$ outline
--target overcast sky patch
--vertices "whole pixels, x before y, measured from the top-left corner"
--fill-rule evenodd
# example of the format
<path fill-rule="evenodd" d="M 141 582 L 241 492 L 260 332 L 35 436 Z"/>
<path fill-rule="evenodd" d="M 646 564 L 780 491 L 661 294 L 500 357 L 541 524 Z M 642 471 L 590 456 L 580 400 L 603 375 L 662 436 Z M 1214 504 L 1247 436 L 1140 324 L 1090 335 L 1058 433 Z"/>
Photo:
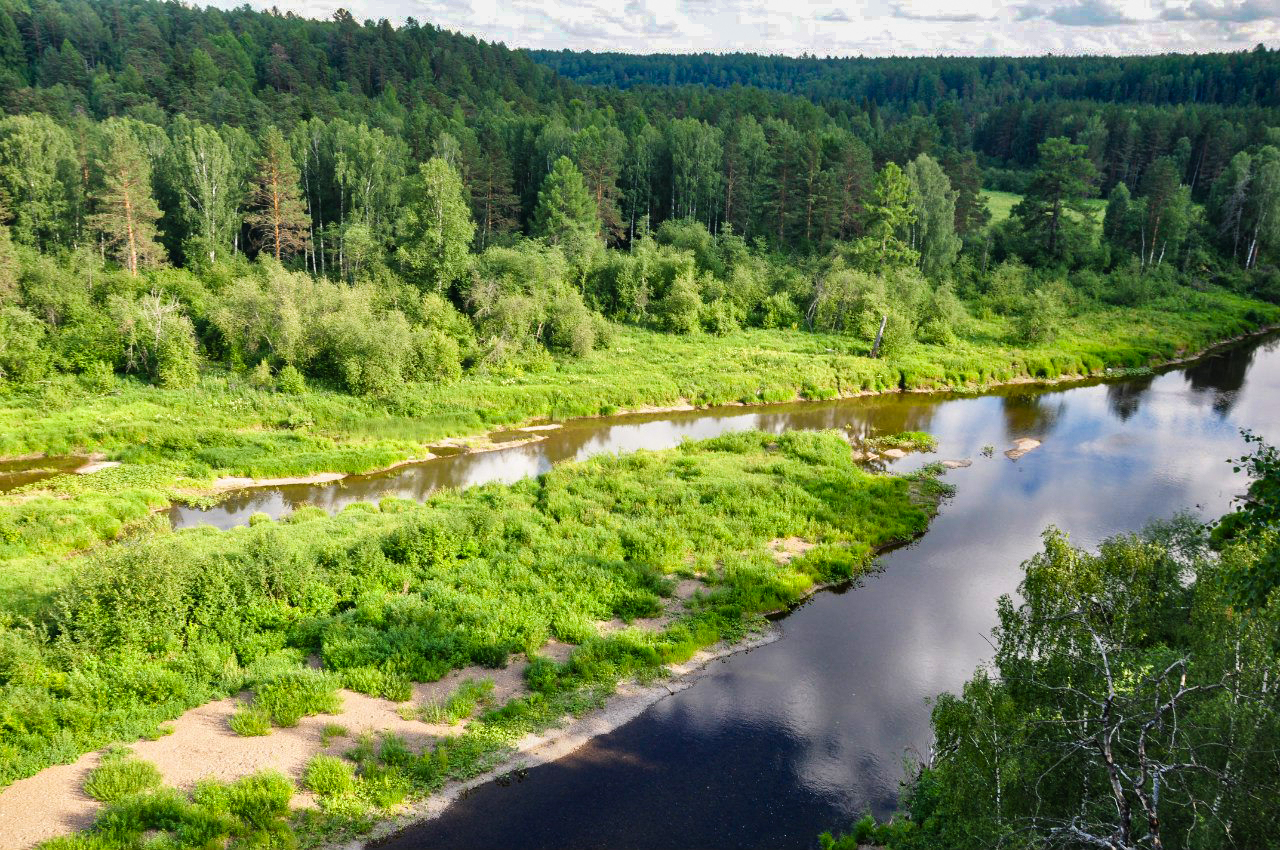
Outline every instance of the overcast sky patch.
<path fill-rule="evenodd" d="M 1023 55 L 1097 53 L 1146 54 L 1244 50 L 1260 43 L 1280 47 L 1280 0 L 1008 0 L 962 4 L 940 0 L 849 0 L 837 4 L 804 0 L 554 0 L 349 0 L 344 4 L 358 20 L 386 18 L 399 25 L 409 18 L 515 47 L 647 53 L 738 52 L 797 55 Z M 256 9 L 272 7 L 310 17 L 330 17 L 338 4 L 335 0 L 249 0 Z M 231 9 L 242 0 L 222 0 L 215 4 Z"/>

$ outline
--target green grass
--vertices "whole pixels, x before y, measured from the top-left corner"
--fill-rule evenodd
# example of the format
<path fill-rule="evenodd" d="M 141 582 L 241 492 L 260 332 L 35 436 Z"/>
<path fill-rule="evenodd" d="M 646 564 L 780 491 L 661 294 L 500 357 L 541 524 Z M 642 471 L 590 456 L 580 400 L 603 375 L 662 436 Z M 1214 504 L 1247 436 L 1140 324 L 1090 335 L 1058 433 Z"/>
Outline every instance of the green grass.
<path fill-rule="evenodd" d="M 309 669 L 293 669 L 278 675 L 260 684 L 255 691 L 252 709 L 270 718 L 271 722 L 280 727 L 295 727 L 302 717 L 321 713 L 334 714 L 339 710 L 341 702 L 337 692 L 341 677 Z"/>
<path fill-rule="evenodd" d="M 162 781 L 161 773 L 152 763 L 131 757 L 113 756 L 108 753 L 97 767 L 89 772 L 83 785 L 84 792 L 91 797 L 102 802 L 113 803 L 132 795 L 158 787 Z"/>
<path fill-rule="evenodd" d="M 230 783 L 207 781 L 199 783 L 190 796 L 171 788 L 160 788 L 126 796 L 112 803 L 98 815 L 90 831 L 55 839 L 40 845 L 41 850 L 133 850 L 140 847 L 171 848 L 175 850 L 201 850 L 214 847 L 265 848 L 297 847 L 287 819 L 294 788 L 289 780 L 276 773 L 264 772 Z"/>
<path fill-rule="evenodd" d="M 456 691 L 443 701 L 433 701 L 421 707 L 420 716 L 425 722 L 448 725 L 454 725 L 472 716 L 479 707 L 491 705 L 494 686 L 492 680 L 467 680 L 460 684 Z"/>
<path fill-rule="evenodd" d="M 334 756 L 321 755 L 313 758 L 306 768 L 303 781 L 307 789 L 322 797 L 337 796 L 352 793 L 356 787 L 354 766 Z"/>
<path fill-rule="evenodd" d="M 1013 207 L 1022 199 L 1021 195 L 1010 192 L 983 189 L 979 194 L 986 199 L 991 216 L 991 222 L 995 224 L 1007 220 L 1011 215 Z"/>
<path fill-rule="evenodd" d="M 941 493 L 926 476 L 918 481 L 869 474 L 853 463 L 849 446 L 838 433 L 735 434 L 666 451 L 601 457 L 556 468 L 538 479 L 436 494 L 424 504 L 401 503 L 390 513 L 374 508 L 218 532 L 202 528 L 104 548 L 70 560 L 65 586 L 24 620 L 0 618 L 0 784 L 115 741 L 134 741 L 192 706 L 251 689 L 252 703 L 238 714 L 258 732 L 336 707 L 334 688 L 358 671 L 377 669 L 400 681 L 433 681 L 470 664 L 501 668 L 513 653 L 534 653 L 552 638 L 579 646 L 565 668 L 539 666 L 539 688 L 565 694 L 682 660 L 702 646 L 744 635 L 764 613 L 790 605 L 817 583 L 858 574 L 878 547 L 923 531 Z M 705 571 L 708 587 L 684 619 L 660 634 L 601 638 L 595 623 L 658 614 L 677 576 Z M 765 544 L 792 535 L 821 544 L 788 564 L 778 564 Z M 454 696 L 448 710 L 460 717 L 484 709 L 486 685 L 473 683 Z M 377 792 L 383 801 L 398 793 L 393 782 Z M 324 670 L 308 669 L 311 656 L 321 659 Z"/>
<path fill-rule="evenodd" d="M 926 452 L 931 452 L 936 449 L 937 441 L 931 434 L 915 431 L 879 436 L 868 439 L 864 441 L 868 448 L 879 451 L 886 449 L 897 449 L 905 451 Z"/>
<path fill-rule="evenodd" d="M 995 224 L 1007 220 L 1011 216 L 1013 208 L 1022 200 L 1022 195 L 1010 192 L 983 189 L 979 194 L 987 200 L 991 216 L 991 223 Z M 1092 198 L 1085 201 L 1092 217 L 1100 224 L 1106 207 L 1106 199 Z"/>
<path fill-rule="evenodd" d="M 258 737 L 268 735 L 272 728 L 271 714 L 253 706 L 241 704 L 228 720 L 228 724 L 232 731 L 243 737 Z"/>

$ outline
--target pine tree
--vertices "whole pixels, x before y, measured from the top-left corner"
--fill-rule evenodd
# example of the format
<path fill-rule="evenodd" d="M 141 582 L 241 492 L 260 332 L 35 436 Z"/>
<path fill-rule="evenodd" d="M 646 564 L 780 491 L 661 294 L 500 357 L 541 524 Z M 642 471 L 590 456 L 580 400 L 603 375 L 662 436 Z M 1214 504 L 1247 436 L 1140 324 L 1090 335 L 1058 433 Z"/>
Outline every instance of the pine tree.
<path fill-rule="evenodd" d="M 137 138 L 124 121 L 112 121 L 104 125 L 102 147 L 97 160 L 98 182 L 93 193 L 94 211 L 89 224 L 100 233 L 113 254 L 132 275 L 137 275 L 141 266 L 158 264 L 163 261 L 163 250 L 156 240 L 160 209 L 152 194 L 150 165 Z"/>
<path fill-rule="evenodd" d="M 911 199 L 911 182 L 896 163 L 890 162 L 877 174 L 870 198 L 865 205 L 863 237 L 854 245 L 854 258 L 856 263 L 869 271 L 879 271 L 888 266 L 914 265 L 920 257 L 906 241 L 916 218 Z"/>
<path fill-rule="evenodd" d="M 1050 263 L 1065 260 L 1076 246 L 1063 239 L 1064 234 L 1079 230 L 1067 216 L 1068 211 L 1076 213 L 1076 222 L 1083 220 L 1089 213 L 1082 201 L 1092 194 L 1096 171 L 1084 145 L 1073 144 L 1064 137 L 1050 138 L 1039 145 L 1039 163 L 1026 195 L 1013 210 L 1012 215 L 1019 220 L 1028 238 Z"/>
<path fill-rule="evenodd" d="M 253 183 L 250 200 L 253 210 L 245 219 L 256 235 L 262 249 L 269 251 L 278 261 L 310 246 L 310 222 L 300 194 L 300 179 L 285 138 L 277 128 L 270 127 L 263 138 L 263 151 Z"/>
<path fill-rule="evenodd" d="M 560 157 L 554 164 L 539 193 L 537 206 L 534 211 L 533 228 L 534 235 L 544 238 L 552 244 L 571 242 L 575 236 L 598 235 L 602 229 L 596 206 L 580 172 L 567 157 Z"/>
<path fill-rule="evenodd" d="M 611 241 L 620 237 L 623 229 L 618 209 L 618 179 L 621 169 L 621 159 L 626 150 L 626 139 L 618 129 L 610 125 L 603 128 L 595 126 L 587 127 L 579 133 L 574 143 L 574 156 L 589 192 L 593 199 L 605 234 Z"/>
<path fill-rule="evenodd" d="M 478 224 L 480 248 L 486 247 L 495 237 L 508 233 L 517 226 L 520 206 L 519 199 L 514 192 L 510 161 L 505 151 L 495 140 L 484 148 L 474 169 L 474 173 L 470 183 L 473 215 Z"/>

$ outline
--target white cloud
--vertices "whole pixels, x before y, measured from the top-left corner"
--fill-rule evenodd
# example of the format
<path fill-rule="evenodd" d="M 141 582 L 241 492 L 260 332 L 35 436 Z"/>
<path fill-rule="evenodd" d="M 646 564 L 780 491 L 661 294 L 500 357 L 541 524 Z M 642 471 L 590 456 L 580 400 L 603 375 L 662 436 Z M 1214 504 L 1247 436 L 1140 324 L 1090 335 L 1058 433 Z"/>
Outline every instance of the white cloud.
<path fill-rule="evenodd" d="M 400 24 L 408 17 L 515 47 L 633 52 L 731 52 L 834 55 L 1033 55 L 1047 53 L 1101 53 L 1134 54 L 1247 49 L 1258 43 L 1280 46 L 1280 0 L 1001 0 L 963 5 L 943 0 L 600 0 L 351 0 L 344 4 L 358 20 L 385 18 Z M 330 17 L 338 0 L 249 0 L 257 8 L 271 7 L 313 17 Z M 219 0 L 224 7 L 238 6 L 242 0 Z"/>

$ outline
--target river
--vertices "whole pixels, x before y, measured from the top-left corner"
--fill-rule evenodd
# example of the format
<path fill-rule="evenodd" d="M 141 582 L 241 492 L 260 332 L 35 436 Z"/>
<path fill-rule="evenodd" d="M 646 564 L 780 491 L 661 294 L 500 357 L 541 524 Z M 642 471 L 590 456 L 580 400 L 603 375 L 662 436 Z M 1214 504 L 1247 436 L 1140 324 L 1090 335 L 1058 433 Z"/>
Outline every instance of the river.
<path fill-rule="evenodd" d="M 675 442 L 741 428 L 847 427 L 858 433 L 921 429 L 939 437 L 938 458 L 972 459 L 974 465 L 947 473 L 958 492 L 920 541 L 880 558 L 880 569 L 850 588 L 818 594 L 781 621 L 782 640 L 715 663 L 715 672 L 567 757 L 477 788 L 438 817 L 379 844 L 380 850 L 447 848 L 815 847 L 817 832 L 846 825 L 866 810 L 886 816 L 896 803 L 905 755 L 929 748 L 928 698 L 959 687 L 988 656 L 997 597 L 1016 590 L 1022 561 L 1038 550 L 1042 529 L 1055 524 L 1084 546 L 1184 509 L 1216 517 L 1243 486 L 1226 461 L 1244 450 L 1240 427 L 1273 433 L 1280 420 L 1280 346 L 1274 337 L 1233 347 L 1189 366 L 1151 376 L 1062 388 L 1009 388 L 980 397 L 890 396 L 762 409 L 725 409 L 569 425 L 542 442 L 486 455 L 460 455 L 434 481 L 453 485 L 537 473 L 557 459 Z M 1043 445 L 1014 462 L 1001 454 L 1017 437 L 1041 438 Z M 416 468 L 392 476 L 402 487 L 431 486 Z"/>

